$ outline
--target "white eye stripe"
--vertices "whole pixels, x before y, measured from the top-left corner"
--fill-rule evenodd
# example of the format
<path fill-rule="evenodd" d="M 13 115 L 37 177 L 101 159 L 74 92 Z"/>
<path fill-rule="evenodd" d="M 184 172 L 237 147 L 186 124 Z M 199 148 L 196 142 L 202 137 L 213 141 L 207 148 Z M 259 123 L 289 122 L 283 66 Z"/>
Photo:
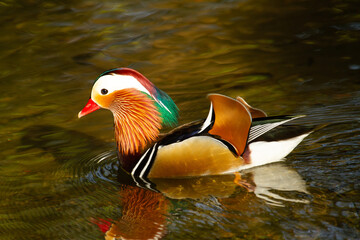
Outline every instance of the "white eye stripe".
<path fill-rule="evenodd" d="M 106 89 L 108 92 L 108 94 L 113 92 L 117 90 L 120 90 L 128 88 L 134 88 L 138 90 L 146 93 L 150 95 L 149 91 L 135 78 L 131 76 L 125 75 L 120 75 L 113 74 L 109 75 L 105 75 L 99 78 L 95 83 L 92 90 L 92 97 L 94 94 L 98 94 L 105 95 L 101 93 L 102 89 Z"/>

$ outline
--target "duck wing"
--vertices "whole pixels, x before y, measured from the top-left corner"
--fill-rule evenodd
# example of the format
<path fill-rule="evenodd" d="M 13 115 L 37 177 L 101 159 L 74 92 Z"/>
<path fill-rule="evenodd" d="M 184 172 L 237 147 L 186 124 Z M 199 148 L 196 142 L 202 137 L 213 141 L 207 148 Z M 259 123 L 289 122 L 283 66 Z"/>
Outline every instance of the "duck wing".
<path fill-rule="evenodd" d="M 183 177 L 207 175 L 215 175 L 233 172 L 245 163 L 240 155 L 245 151 L 248 136 L 251 124 L 251 115 L 245 106 L 240 102 L 234 99 L 218 94 L 210 94 L 209 98 L 211 102 L 210 111 L 208 117 L 203 121 L 194 122 L 177 128 L 164 136 L 150 148 L 144 154 L 132 170 L 132 175 L 152 178 Z"/>
<path fill-rule="evenodd" d="M 294 120 L 298 118 L 304 117 L 304 115 L 297 116 L 293 116 L 283 115 L 285 116 L 267 117 L 253 119 L 252 125 L 249 132 L 248 143 L 248 144 L 252 142 L 259 137 L 265 134 L 271 130 L 290 121 Z"/>

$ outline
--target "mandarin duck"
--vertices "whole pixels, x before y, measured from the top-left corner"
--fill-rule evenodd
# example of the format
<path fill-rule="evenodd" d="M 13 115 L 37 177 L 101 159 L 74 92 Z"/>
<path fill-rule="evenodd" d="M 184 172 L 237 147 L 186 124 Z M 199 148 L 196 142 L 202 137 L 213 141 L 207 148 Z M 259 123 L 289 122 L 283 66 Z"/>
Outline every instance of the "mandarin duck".
<path fill-rule="evenodd" d="M 261 110 L 251 107 L 241 96 L 235 99 L 219 94 L 209 94 L 210 110 L 207 118 L 180 126 L 165 134 L 160 134 L 160 130 L 167 126 L 176 126 L 178 117 L 178 108 L 170 97 L 164 92 L 158 88 L 143 75 L 135 70 L 128 68 L 117 68 L 106 71 L 99 76 L 92 87 L 91 96 L 84 108 L 79 112 L 78 117 L 82 117 L 101 108 L 109 109 L 113 114 L 114 119 L 115 135 L 119 161 L 123 169 L 140 179 L 163 178 L 180 178 L 233 173 L 245 169 L 279 161 L 289 154 L 313 130 L 286 125 L 285 123 L 303 116 L 283 116 L 269 117 Z"/>

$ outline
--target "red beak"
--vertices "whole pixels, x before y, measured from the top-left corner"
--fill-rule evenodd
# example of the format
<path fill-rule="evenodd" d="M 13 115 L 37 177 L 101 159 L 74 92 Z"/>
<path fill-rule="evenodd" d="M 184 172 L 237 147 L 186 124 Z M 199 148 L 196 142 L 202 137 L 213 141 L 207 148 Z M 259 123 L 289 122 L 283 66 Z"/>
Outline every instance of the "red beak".
<path fill-rule="evenodd" d="M 85 106 L 78 114 L 78 118 L 80 118 L 86 115 L 99 109 L 101 108 L 90 98 L 88 102 Z"/>

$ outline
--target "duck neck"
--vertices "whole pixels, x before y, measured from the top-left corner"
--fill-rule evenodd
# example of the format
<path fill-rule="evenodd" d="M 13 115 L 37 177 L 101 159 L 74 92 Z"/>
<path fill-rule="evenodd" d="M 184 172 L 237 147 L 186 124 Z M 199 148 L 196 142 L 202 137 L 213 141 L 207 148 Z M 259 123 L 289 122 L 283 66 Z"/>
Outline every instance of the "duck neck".
<path fill-rule="evenodd" d="M 115 137 L 119 156 L 122 166 L 127 170 L 136 164 L 137 159 L 141 156 L 144 151 L 157 140 L 161 127 L 161 118 L 158 109 L 153 100 L 146 95 L 134 90 L 135 91 L 122 92 L 121 97 L 115 98 L 109 109 L 113 112 L 115 127 Z"/>

